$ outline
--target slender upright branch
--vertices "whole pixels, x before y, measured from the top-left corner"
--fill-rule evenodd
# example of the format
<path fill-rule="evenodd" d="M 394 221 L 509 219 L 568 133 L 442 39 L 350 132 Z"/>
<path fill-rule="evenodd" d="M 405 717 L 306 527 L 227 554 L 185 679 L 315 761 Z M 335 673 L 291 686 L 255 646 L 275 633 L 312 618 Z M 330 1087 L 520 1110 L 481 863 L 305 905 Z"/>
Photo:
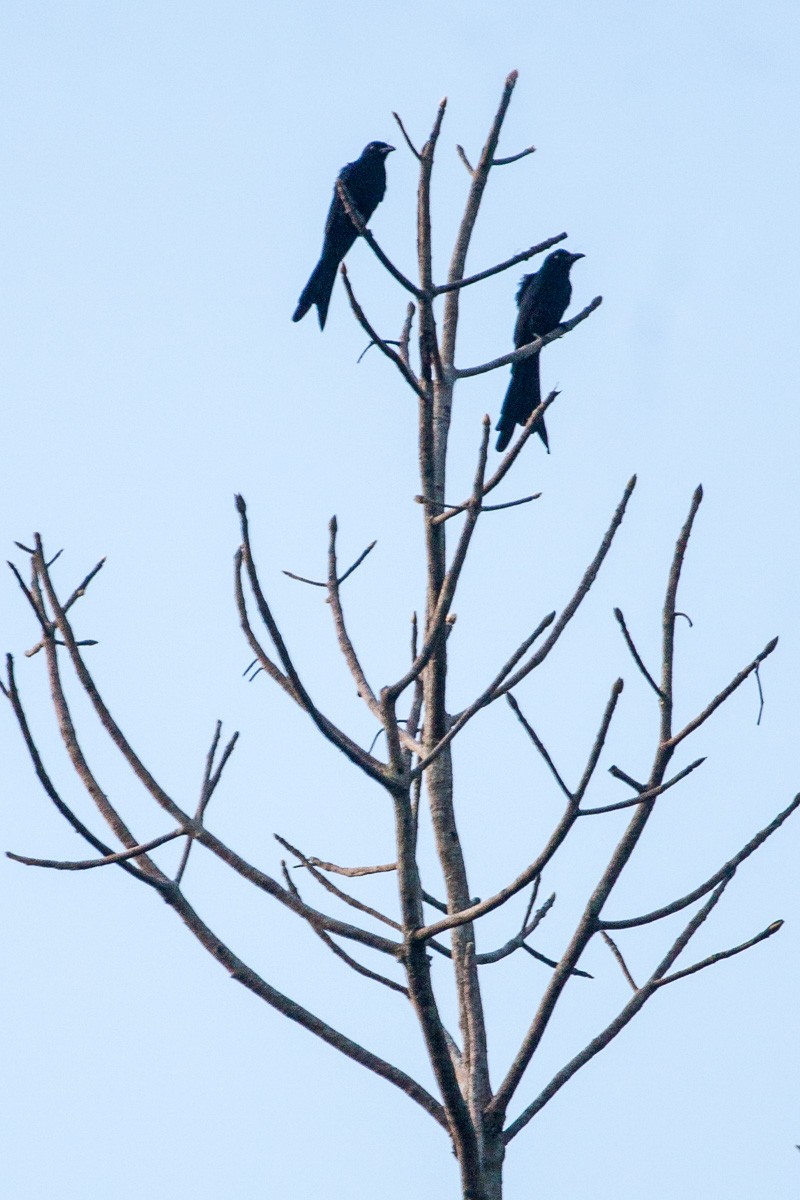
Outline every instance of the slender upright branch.
<path fill-rule="evenodd" d="M 512 71 L 507 77 L 499 105 L 481 154 L 474 169 L 469 168 L 472 180 L 464 212 L 452 253 L 447 282 L 452 285 L 462 280 L 468 251 L 483 195 L 493 163 L 503 123 L 518 76 L 517 71 Z M 454 287 L 447 295 L 443 325 L 442 352 L 443 361 L 451 368 L 454 360 L 458 322 L 460 289 Z"/>
<path fill-rule="evenodd" d="M 331 742 L 349 759 L 361 768 L 369 776 L 380 783 L 387 784 L 387 777 L 382 764 L 361 748 L 317 708 L 300 680 L 263 592 L 253 558 L 245 503 L 242 497 L 238 495 L 236 502 L 240 516 L 243 544 L 243 561 L 260 616 L 268 631 L 286 676 L 291 685 L 296 699 L 325 737 Z"/>

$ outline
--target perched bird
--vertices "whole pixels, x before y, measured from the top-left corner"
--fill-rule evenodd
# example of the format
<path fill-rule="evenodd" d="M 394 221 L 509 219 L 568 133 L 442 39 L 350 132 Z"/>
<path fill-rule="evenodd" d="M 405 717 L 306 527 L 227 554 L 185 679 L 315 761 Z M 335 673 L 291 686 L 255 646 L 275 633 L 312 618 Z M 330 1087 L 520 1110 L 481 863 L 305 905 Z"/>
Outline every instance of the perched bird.
<path fill-rule="evenodd" d="M 339 265 L 357 237 L 357 230 L 347 213 L 336 186 L 325 224 L 321 257 L 301 294 L 292 320 L 296 322 L 302 319 L 314 304 L 317 308 L 320 328 L 324 329 L 331 294 Z M 384 196 L 386 188 L 385 158 L 396 148 L 382 141 L 372 141 L 365 147 L 358 159 L 345 165 L 340 171 L 337 182 L 342 182 L 353 205 L 366 224 Z"/>
<path fill-rule="evenodd" d="M 516 297 L 518 312 L 514 333 L 514 348 L 519 348 L 552 331 L 559 325 L 571 298 L 570 270 L 573 264 L 585 255 L 559 249 L 547 256 L 538 272 L 523 277 Z M 496 428 L 500 432 L 495 449 L 503 451 L 510 441 L 515 425 L 524 425 L 536 407 L 541 403 L 539 357 L 537 353 L 512 364 L 510 381 L 504 400 L 500 418 Z M 540 419 L 534 426 L 549 452 L 548 438 L 544 420 Z"/>

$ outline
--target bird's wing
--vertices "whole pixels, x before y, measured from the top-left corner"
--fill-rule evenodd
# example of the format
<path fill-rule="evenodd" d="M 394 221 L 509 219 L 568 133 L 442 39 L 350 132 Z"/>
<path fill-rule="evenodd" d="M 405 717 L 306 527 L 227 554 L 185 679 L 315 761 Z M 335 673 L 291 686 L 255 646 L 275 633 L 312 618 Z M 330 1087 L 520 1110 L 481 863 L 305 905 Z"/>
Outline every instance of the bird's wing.
<path fill-rule="evenodd" d="M 531 273 L 523 276 L 519 284 L 515 299 L 518 307 L 520 307 L 526 294 L 529 290 L 538 273 Z"/>

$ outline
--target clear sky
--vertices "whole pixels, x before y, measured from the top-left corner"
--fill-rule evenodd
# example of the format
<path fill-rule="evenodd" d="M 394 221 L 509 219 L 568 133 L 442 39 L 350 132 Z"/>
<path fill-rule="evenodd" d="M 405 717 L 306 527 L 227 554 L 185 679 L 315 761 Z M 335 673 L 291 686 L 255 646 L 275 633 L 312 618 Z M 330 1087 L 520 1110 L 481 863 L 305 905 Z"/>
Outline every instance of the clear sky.
<path fill-rule="evenodd" d="M 479 692 L 511 650 L 575 586 L 631 473 L 641 481 L 603 579 L 549 666 L 517 696 L 568 776 L 577 777 L 613 678 L 626 677 L 619 725 L 601 765 L 646 772 L 656 717 L 610 615 L 619 603 L 653 665 L 669 554 L 697 482 L 706 489 L 680 598 L 694 625 L 679 629 L 681 712 L 688 718 L 776 633 L 782 641 L 761 674 L 767 704 L 759 728 L 757 687 L 749 682 L 686 750 L 709 762 L 663 804 L 611 915 L 647 910 L 702 881 L 788 802 L 800 785 L 797 740 L 800 682 L 797 366 L 799 19 L 796 3 L 634 2 L 326 4 L 4 0 L 0 14 L 2 302 L 2 541 L 6 558 L 37 529 L 62 557 L 56 579 L 68 592 L 100 556 L 109 560 L 75 615 L 110 706 L 154 773 L 191 809 L 216 718 L 243 736 L 212 810 L 213 828 L 274 874 L 280 867 L 274 830 L 313 855 L 346 862 L 389 861 L 391 824 L 384 797 L 355 777 L 263 676 L 250 686 L 232 599 L 231 562 L 238 538 L 232 493 L 245 493 L 266 585 L 313 692 L 366 745 L 375 726 L 352 694 L 320 596 L 279 572 L 323 573 L 328 518 L 337 512 L 344 559 L 379 541 L 345 596 L 373 680 L 386 683 L 406 664 L 409 612 L 422 601 L 413 400 L 375 350 L 356 366 L 364 342 L 337 283 L 326 330 L 288 319 L 317 254 L 335 172 L 374 137 L 394 142 L 387 196 L 371 227 L 398 264 L 413 270 L 415 171 L 390 112 L 421 142 L 443 94 L 449 97 L 435 186 L 436 268 L 441 277 L 468 180 L 453 146 L 477 153 L 509 69 L 521 72 L 500 149 L 509 155 L 533 142 L 538 153 L 493 175 L 468 265 L 476 271 L 562 229 L 586 258 L 573 269 L 575 306 L 602 292 L 602 309 L 542 358 L 544 382 L 563 391 L 548 420 L 553 454 L 532 443 L 501 499 L 542 490 L 542 500 L 486 519 L 466 576 L 452 641 L 454 709 Z M 410 1101 L 279 1017 L 227 978 L 152 893 L 113 869 L 68 876 L 1 862 L 2 913 L 3 1186 L 11 1200 L 130 1200 L 143 1194 L 182 1200 L 456 1195 L 458 1178 L 444 1136 Z M 797 1002 L 800 941 L 797 822 L 743 867 L 685 961 L 746 939 L 780 916 L 787 924 L 768 944 L 667 990 L 512 1143 L 507 1168 L 508 1197 L 794 1200 L 800 1183 Z M 267 980 L 428 1081 L 427 1068 L 403 1001 L 355 977 L 304 929 L 195 852 L 186 885 L 199 910 Z M 559 808 L 556 794 L 504 705 L 475 722 L 455 760 L 473 891 L 486 896 L 528 862 Z M 38 790 L 8 710 L 2 713 L 2 849 L 69 859 L 88 853 Z M 600 944 L 585 962 L 596 978 L 571 989 L 519 1100 L 524 1102 L 625 1002 L 625 982 Z M 10 575 L 0 594 L 2 650 L 13 650 L 33 725 L 66 797 L 97 827 L 53 728 L 32 618 Z M 560 896 L 537 945 L 555 957 L 619 827 L 614 820 L 584 836 L 545 887 Z M 499 1077 L 547 977 L 532 959 L 495 966 L 486 990 Z M 467 366 L 508 350 L 517 270 L 466 299 L 458 362 Z M 76 710 L 96 772 L 144 840 L 169 828 L 118 761 L 76 694 Z M 454 499 L 470 478 L 483 412 L 498 414 L 506 372 L 462 384 L 453 437 Z M 348 259 L 356 291 L 386 336 L 398 336 L 406 301 L 361 244 Z M 662 953 L 670 930 L 628 935 L 624 947 L 640 976 Z M 482 934 L 485 950 L 506 939 L 516 909 Z M 623 799 L 622 787 L 603 774 L 595 802 Z M 391 903 L 391 887 L 373 880 L 360 894 Z"/>

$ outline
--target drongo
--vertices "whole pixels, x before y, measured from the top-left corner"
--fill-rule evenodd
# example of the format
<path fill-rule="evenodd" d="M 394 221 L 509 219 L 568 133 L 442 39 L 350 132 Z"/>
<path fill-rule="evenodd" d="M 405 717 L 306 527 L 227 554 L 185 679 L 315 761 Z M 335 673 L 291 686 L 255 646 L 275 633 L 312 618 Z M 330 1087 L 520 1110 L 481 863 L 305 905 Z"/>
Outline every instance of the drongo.
<path fill-rule="evenodd" d="M 573 264 L 584 255 L 559 249 L 547 256 L 538 272 L 523 276 L 516 298 L 518 314 L 514 332 L 514 346 L 519 348 L 552 331 L 559 325 L 571 298 L 570 270 Z M 512 364 L 510 381 L 496 428 L 500 433 L 495 447 L 499 451 L 504 450 L 510 441 L 515 425 L 524 425 L 534 410 L 541 402 L 539 363 L 539 352 Z M 549 451 L 548 437 L 544 421 L 541 417 L 534 427 Z"/>
<path fill-rule="evenodd" d="M 320 328 L 324 329 L 331 294 L 339 265 L 357 237 L 357 230 L 347 213 L 336 186 L 325 224 L 321 256 L 301 294 L 292 319 L 296 322 L 302 319 L 313 305 L 317 307 Z M 372 141 L 365 147 L 358 159 L 345 165 L 340 171 L 337 182 L 342 182 L 353 205 L 366 224 L 385 194 L 386 186 L 385 158 L 395 147 L 381 141 Z"/>

